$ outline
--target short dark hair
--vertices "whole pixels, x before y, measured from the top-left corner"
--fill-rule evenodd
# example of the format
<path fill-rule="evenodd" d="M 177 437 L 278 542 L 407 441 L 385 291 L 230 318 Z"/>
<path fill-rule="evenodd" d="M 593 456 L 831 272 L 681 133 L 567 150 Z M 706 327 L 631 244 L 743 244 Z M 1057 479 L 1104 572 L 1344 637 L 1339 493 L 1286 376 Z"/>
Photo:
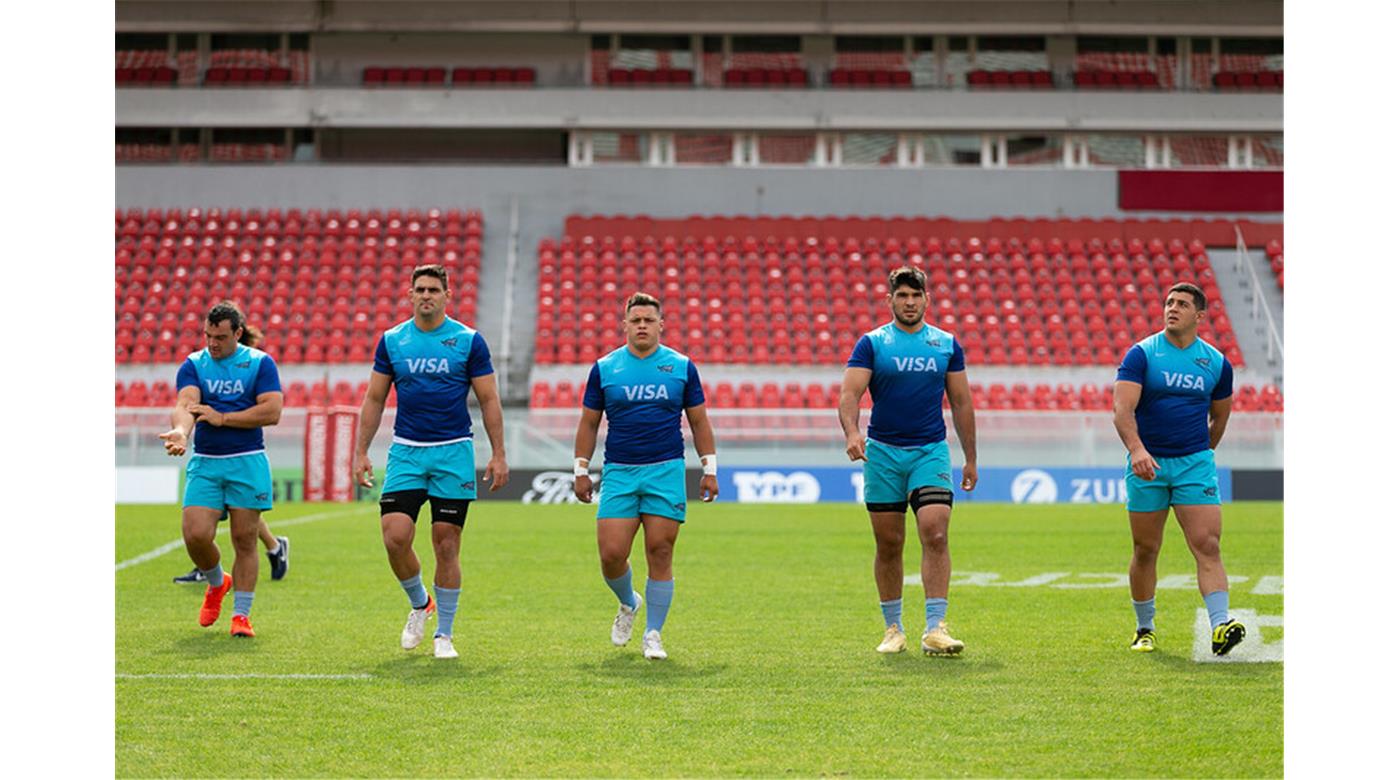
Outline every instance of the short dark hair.
<path fill-rule="evenodd" d="M 1168 291 L 1168 296 L 1174 292 L 1184 292 L 1190 294 L 1197 310 L 1202 311 L 1206 310 L 1207 304 L 1207 299 L 1202 289 L 1194 284 L 1187 282 L 1178 282 L 1171 287 Z"/>
<path fill-rule="evenodd" d="M 900 286 L 910 287 L 926 293 L 927 288 L 927 276 L 923 271 L 915 267 L 906 265 L 895 269 L 889 273 L 888 280 L 889 290 L 891 294 Z"/>
<path fill-rule="evenodd" d="M 412 272 L 411 279 L 411 285 L 415 284 L 417 279 L 422 276 L 430 276 L 439 280 L 445 289 L 449 288 L 448 273 L 445 267 L 439 264 L 424 264 L 415 267 Z"/>
<path fill-rule="evenodd" d="M 264 338 L 259 330 L 248 323 L 244 314 L 234 301 L 226 299 L 218 302 L 211 308 L 206 316 L 206 322 L 211 325 L 217 326 L 220 322 L 229 321 L 231 331 L 242 329 L 243 332 L 239 339 L 239 343 L 250 346 L 254 346 Z"/>
<path fill-rule="evenodd" d="M 624 318 L 633 306 L 651 306 L 657 309 L 658 315 L 662 315 L 662 307 L 660 301 L 656 298 L 646 293 L 640 292 L 635 292 L 628 298 L 624 307 Z"/>

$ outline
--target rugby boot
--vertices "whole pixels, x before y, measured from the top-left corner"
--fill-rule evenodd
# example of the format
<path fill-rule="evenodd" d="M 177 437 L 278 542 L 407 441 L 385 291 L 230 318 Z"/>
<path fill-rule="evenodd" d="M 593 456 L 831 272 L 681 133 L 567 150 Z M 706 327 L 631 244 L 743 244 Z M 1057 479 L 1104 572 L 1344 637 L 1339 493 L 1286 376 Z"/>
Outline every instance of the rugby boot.
<path fill-rule="evenodd" d="M 1215 627 L 1212 632 L 1212 653 L 1217 656 L 1225 656 L 1246 637 L 1246 627 L 1237 620 L 1229 619 L 1225 622 Z"/>
<path fill-rule="evenodd" d="M 876 649 L 877 652 L 884 654 L 894 654 L 904 652 L 907 646 L 906 636 L 898 624 L 891 624 L 887 628 L 883 639 Z"/>
<path fill-rule="evenodd" d="M 925 655 L 954 655 L 960 653 L 964 648 L 964 643 L 950 636 L 945 621 L 939 621 L 937 626 L 925 632 L 922 637 L 921 645 Z"/>
<path fill-rule="evenodd" d="M 232 588 L 233 580 L 231 573 L 225 572 L 225 578 L 223 584 L 217 587 L 211 585 L 207 587 L 203 603 L 199 613 L 199 625 L 203 627 L 211 626 L 219 618 L 222 607 L 222 600 Z"/>
<path fill-rule="evenodd" d="M 230 636 L 237 637 L 253 638 L 255 633 L 247 616 L 235 614 L 231 619 Z"/>
<path fill-rule="evenodd" d="M 1142 652 L 1146 653 L 1155 651 L 1155 633 L 1153 629 L 1147 628 L 1137 628 L 1134 640 L 1130 644 L 1129 649 L 1138 652 Z"/>
<path fill-rule="evenodd" d="M 642 603 L 642 596 L 634 591 L 633 595 L 635 607 L 630 607 L 620 604 L 611 629 L 611 641 L 616 646 L 623 646 L 629 643 L 636 617 Z"/>
<path fill-rule="evenodd" d="M 401 635 L 401 647 L 405 650 L 411 650 L 417 647 L 423 640 L 425 633 L 425 625 L 429 616 L 435 612 L 436 606 L 430 594 L 428 602 L 422 609 L 412 609 Z"/>

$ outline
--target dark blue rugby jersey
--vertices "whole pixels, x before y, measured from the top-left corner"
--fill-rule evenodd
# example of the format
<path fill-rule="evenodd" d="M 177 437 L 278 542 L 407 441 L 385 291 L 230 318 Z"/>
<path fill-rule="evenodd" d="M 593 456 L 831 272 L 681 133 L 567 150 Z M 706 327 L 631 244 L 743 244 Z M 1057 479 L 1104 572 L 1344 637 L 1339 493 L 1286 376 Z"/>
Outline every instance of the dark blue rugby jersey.
<path fill-rule="evenodd" d="M 1163 457 L 1180 457 L 1209 449 L 1209 408 L 1212 401 L 1232 396 L 1233 367 L 1218 349 L 1198 338 L 1184 350 L 1173 345 L 1163 331 L 1143 339 L 1128 350 L 1117 372 L 1117 379 L 1141 384 L 1142 392 L 1135 414 L 1140 438 L 1150 454 Z"/>
<path fill-rule="evenodd" d="M 192 385 L 200 389 L 200 402 L 220 412 L 244 411 L 256 405 L 258 395 L 271 392 L 281 392 L 280 379 L 275 363 L 271 357 L 260 350 L 240 344 L 229 357 L 215 360 L 209 353 L 207 348 L 191 353 L 182 363 L 177 373 L 176 391 Z M 194 452 L 199 455 L 224 456 L 261 451 L 265 447 L 262 428 L 236 428 L 210 425 L 197 420 L 194 430 Z"/>
<path fill-rule="evenodd" d="M 869 388 L 873 403 L 867 434 L 870 439 L 886 444 L 903 447 L 919 446 L 946 440 L 946 430 L 942 410 L 947 373 L 966 370 L 962 348 L 951 334 L 927 323 L 916 333 L 907 333 L 893 321 L 862 336 L 857 342 L 846 366 L 872 370 Z"/>
<path fill-rule="evenodd" d="M 412 318 L 383 333 L 376 349 L 374 371 L 390 376 L 397 390 L 397 413 L 394 429 L 394 440 L 408 444 L 441 444 L 472 437 L 472 419 L 466 402 L 471 379 L 493 373 L 489 350 L 483 337 L 473 329 L 449 317 L 442 325 L 429 332 L 422 331 Z"/>
<path fill-rule="evenodd" d="M 706 403 L 696 366 L 688 357 L 661 344 L 652 354 L 645 358 L 637 358 L 625 345 L 597 360 L 590 371 L 582 401 L 586 408 L 605 411 L 608 425 L 603 462 L 634 465 L 657 463 L 683 457 L 684 451 L 680 422 L 682 410 Z"/>

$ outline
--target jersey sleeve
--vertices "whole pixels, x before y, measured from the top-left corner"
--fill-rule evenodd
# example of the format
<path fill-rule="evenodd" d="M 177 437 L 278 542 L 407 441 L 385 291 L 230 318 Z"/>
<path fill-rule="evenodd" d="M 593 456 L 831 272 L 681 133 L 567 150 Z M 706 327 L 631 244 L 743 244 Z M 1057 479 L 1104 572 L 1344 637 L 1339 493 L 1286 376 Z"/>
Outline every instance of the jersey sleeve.
<path fill-rule="evenodd" d="M 187 357 L 177 371 L 176 384 L 176 388 L 177 392 L 181 389 L 188 386 L 199 386 L 199 381 L 197 371 L 193 362 Z"/>
<path fill-rule="evenodd" d="M 1231 397 L 1233 393 L 1233 369 L 1231 364 L 1227 359 L 1222 359 L 1222 366 L 1220 376 L 1212 392 L 1211 397 L 1212 401 L 1225 399 Z"/>
<path fill-rule="evenodd" d="M 1141 385 L 1145 383 L 1147 365 L 1146 354 L 1140 345 L 1134 345 L 1126 353 L 1117 371 L 1117 380 L 1133 382 Z"/>
<path fill-rule="evenodd" d="M 953 350 L 947 368 L 947 372 L 955 372 L 966 370 L 964 350 L 955 337 L 953 339 Z"/>
<path fill-rule="evenodd" d="M 601 386 L 601 376 L 598 364 L 595 362 L 592 367 L 584 391 L 582 401 L 583 406 L 593 410 L 602 411 L 605 405 L 603 392 Z"/>
<path fill-rule="evenodd" d="M 272 357 L 264 354 L 259 363 L 258 372 L 254 381 L 254 397 L 266 393 L 282 391 L 279 372 Z"/>
<path fill-rule="evenodd" d="M 873 346 L 868 335 L 863 335 L 857 342 L 848 360 L 847 367 L 854 367 L 868 369 L 873 371 L 874 367 L 873 352 Z"/>
<path fill-rule="evenodd" d="M 473 338 L 467 363 L 467 372 L 469 379 L 494 373 L 494 369 L 491 360 L 489 348 L 484 338 L 480 333 L 475 333 Z"/>
<path fill-rule="evenodd" d="M 687 361 L 687 377 L 683 403 L 683 408 L 690 408 L 702 405 L 706 402 L 703 387 L 694 361 Z"/>
<path fill-rule="evenodd" d="M 376 347 L 373 371 L 393 377 L 395 374 L 392 362 L 389 356 L 384 336 L 381 334 L 379 341 Z"/>

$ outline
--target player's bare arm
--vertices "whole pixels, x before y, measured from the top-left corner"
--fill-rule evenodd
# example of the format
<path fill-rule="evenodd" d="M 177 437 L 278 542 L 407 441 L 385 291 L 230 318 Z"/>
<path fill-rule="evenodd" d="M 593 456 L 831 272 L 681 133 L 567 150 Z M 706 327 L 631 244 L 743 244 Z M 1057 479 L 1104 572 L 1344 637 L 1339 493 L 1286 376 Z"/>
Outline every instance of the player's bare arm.
<path fill-rule="evenodd" d="M 588 464 L 596 447 L 598 432 L 604 411 L 584 407 L 581 411 L 581 415 L 575 442 L 575 468 L 574 491 L 576 498 L 583 503 L 590 503 L 592 499 L 592 481 L 588 471 Z"/>
<path fill-rule="evenodd" d="M 961 486 L 964 491 L 972 491 L 978 482 L 977 463 L 975 415 L 969 381 L 965 370 L 945 374 L 945 390 L 951 409 L 953 422 L 964 456 Z"/>
<path fill-rule="evenodd" d="M 867 391 L 873 372 L 869 369 L 854 367 L 847 367 L 843 374 L 838 404 L 838 414 L 841 426 L 846 438 L 846 453 L 851 461 L 866 460 L 864 438 L 859 431 L 860 401 Z"/>
<path fill-rule="evenodd" d="M 704 502 L 712 502 L 718 497 L 717 463 L 715 459 L 716 447 L 714 434 L 705 406 L 701 404 L 696 406 L 686 408 L 685 413 L 691 429 L 696 450 L 701 457 L 703 471 L 700 482 L 700 492 Z"/>
<path fill-rule="evenodd" d="M 168 455 L 175 457 L 183 456 L 188 446 L 189 436 L 195 424 L 195 418 L 191 411 L 191 407 L 198 406 L 201 396 L 199 388 L 191 385 L 181 388 L 177 394 L 176 402 L 171 414 L 171 429 L 159 435 Z"/>
<path fill-rule="evenodd" d="M 1212 401 L 1209 408 L 1209 443 L 1212 450 L 1216 449 L 1223 437 L 1232 409 L 1232 397 Z"/>
<path fill-rule="evenodd" d="M 366 393 L 360 412 L 359 429 L 353 469 L 353 480 L 365 487 L 373 487 L 373 466 L 369 456 L 369 448 L 380 426 L 392 380 L 389 375 L 372 370 Z"/>
<path fill-rule="evenodd" d="M 492 454 L 486 468 L 487 477 L 492 492 L 504 487 L 509 478 L 504 439 L 503 416 L 502 408 L 494 373 L 472 378 L 471 385 L 482 411 L 482 417 L 492 449 Z"/>
<path fill-rule="evenodd" d="M 1130 454 L 1130 461 L 1133 472 L 1142 479 L 1150 481 L 1154 479 L 1160 466 L 1146 449 L 1138 433 L 1135 412 L 1141 398 L 1142 384 L 1120 380 L 1115 382 L 1113 395 L 1114 423 L 1118 435 Z"/>
<path fill-rule="evenodd" d="M 230 412 L 220 412 L 205 404 L 195 404 L 188 409 L 195 418 L 212 426 L 247 429 L 276 425 L 280 420 L 283 404 L 283 394 L 279 391 L 258 394 L 255 405 L 247 409 Z"/>

